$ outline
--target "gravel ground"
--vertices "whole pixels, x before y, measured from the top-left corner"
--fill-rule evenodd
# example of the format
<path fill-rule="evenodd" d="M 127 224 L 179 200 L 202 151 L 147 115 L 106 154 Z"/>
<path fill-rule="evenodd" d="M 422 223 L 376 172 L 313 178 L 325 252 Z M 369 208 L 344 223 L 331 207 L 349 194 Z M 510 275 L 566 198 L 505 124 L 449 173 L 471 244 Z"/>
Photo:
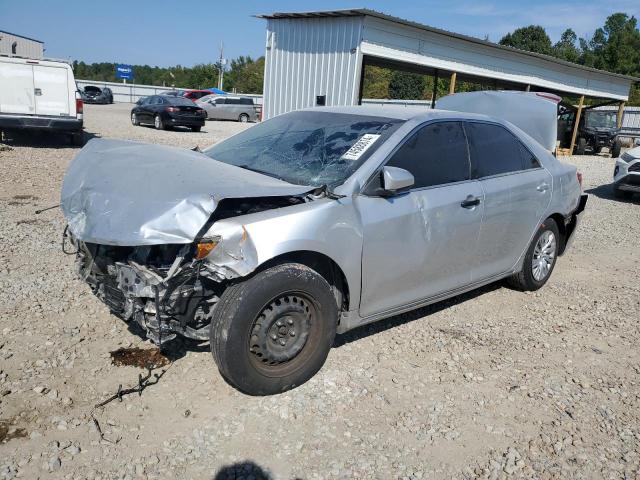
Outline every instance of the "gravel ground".
<path fill-rule="evenodd" d="M 392 318 L 339 337 L 322 371 L 306 384 L 282 395 L 257 399 L 240 394 L 221 379 L 206 345 L 178 344 L 172 352 L 172 363 L 154 371 L 163 376 L 140 395 L 129 395 L 94 410 L 94 405 L 137 382 L 140 368 L 112 365 L 110 352 L 122 347 L 152 347 L 107 310 L 74 275 L 73 258 L 63 254 L 59 245 L 64 222 L 58 208 L 36 216 L 33 210 L 57 203 L 64 169 L 78 150 L 50 139 L 17 139 L 10 150 L 0 150 L 0 243 L 0 479 L 19 478 L 111 479 L 324 478 L 640 478 L 640 363 L 638 322 L 640 309 L 640 202 L 614 201 L 609 187 L 614 161 L 605 157 L 575 157 L 568 159 L 584 173 L 585 189 L 592 195 L 572 249 L 560 260 L 549 283 L 540 292 L 524 294 L 496 284 L 434 306 Z M 206 146 L 248 127 L 236 123 L 208 122 L 201 133 L 159 131 L 130 125 L 127 105 L 86 106 L 86 129 L 90 135 L 140 140 L 184 146 Z"/>

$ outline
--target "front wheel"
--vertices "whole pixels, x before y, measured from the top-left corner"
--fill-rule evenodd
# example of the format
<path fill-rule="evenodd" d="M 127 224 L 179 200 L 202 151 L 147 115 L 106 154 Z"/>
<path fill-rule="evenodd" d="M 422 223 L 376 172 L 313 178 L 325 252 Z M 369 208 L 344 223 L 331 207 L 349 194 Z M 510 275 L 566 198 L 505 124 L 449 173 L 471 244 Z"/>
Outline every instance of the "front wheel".
<path fill-rule="evenodd" d="M 132 113 L 131 116 L 131 121 L 132 125 L 137 126 L 139 125 L 139 121 L 137 117 L 136 113 Z"/>
<path fill-rule="evenodd" d="M 508 283 L 515 288 L 524 291 L 532 291 L 540 289 L 548 280 L 554 268 L 558 256 L 560 238 L 558 228 L 555 221 L 548 217 L 539 228 L 530 245 L 525 256 L 522 270 L 508 279 Z"/>
<path fill-rule="evenodd" d="M 214 313 L 211 324 L 211 350 L 220 371 L 227 381 L 241 391 L 250 395 L 269 395 L 283 392 L 301 385 L 312 377 L 324 364 L 335 337 L 338 318 L 338 310 L 335 298 L 327 281 L 315 271 L 301 264 L 287 263 L 263 271 L 247 279 L 229 286 L 221 296 Z"/>

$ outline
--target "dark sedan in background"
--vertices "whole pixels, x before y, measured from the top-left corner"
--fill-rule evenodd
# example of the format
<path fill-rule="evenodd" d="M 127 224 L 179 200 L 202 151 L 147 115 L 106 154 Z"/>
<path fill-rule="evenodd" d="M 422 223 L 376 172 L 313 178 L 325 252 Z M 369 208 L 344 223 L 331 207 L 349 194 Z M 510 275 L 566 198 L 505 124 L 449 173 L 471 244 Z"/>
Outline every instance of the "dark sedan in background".
<path fill-rule="evenodd" d="M 113 104 L 113 94 L 110 88 L 106 87 L 102 88 L 95 86 L 89 85 L 84 87 L 80 92 L 82 100 L 86 103 L 101 104 Z"/>
<path fill-rule="evenodd" d="M 162 95 L 154 95 L 141 99 L 131 111 L 131 121 L 133 125 L 140 125 L 144 124 L 153 125 L 156 129 L 161 130 L 177 126 L 189 127 L 193 131 L 198 132 L 204 124 L 206 116 L 206 112 L 190 100 L 185 98 Z"/>

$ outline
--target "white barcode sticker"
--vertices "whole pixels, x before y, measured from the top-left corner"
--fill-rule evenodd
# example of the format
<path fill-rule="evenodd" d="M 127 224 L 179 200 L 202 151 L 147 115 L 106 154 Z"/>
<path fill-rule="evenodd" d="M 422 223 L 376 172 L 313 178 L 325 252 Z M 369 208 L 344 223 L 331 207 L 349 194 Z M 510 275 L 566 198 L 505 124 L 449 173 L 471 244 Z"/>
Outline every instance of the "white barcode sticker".
<path fill-rule="evenodd" d="M 355 161 L 359 159 L 378 139 L 381 135 L 373 134 L 365 134 L 340 158 L 347 160 Z"/>

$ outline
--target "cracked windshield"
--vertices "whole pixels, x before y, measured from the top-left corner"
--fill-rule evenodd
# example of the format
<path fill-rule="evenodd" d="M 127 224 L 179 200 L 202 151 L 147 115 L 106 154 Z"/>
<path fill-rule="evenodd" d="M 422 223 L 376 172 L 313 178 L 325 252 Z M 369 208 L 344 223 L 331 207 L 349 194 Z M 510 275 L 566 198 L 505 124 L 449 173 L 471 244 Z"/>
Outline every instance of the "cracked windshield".
<path fill-rule="evenodd" d="M 404 122 L 400 120 L 380 117 L 324 112 L 306 111 L 278 117 L 258 125 L 219 144 L 205 151 L 208 156 L 216 160 L 268 175 L 294 184 L 316 186 L 341 184 Z"/>

